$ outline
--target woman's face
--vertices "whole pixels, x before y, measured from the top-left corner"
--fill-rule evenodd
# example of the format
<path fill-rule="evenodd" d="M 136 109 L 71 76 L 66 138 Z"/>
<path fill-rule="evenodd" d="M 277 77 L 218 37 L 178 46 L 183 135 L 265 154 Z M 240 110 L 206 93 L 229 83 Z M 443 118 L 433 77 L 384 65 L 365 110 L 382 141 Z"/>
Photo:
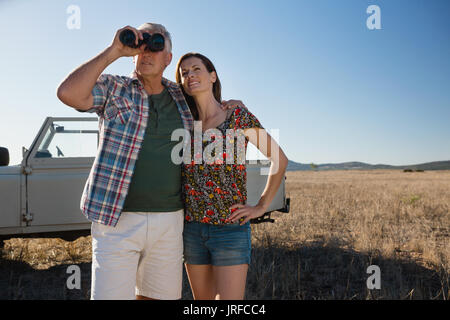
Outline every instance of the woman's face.
<path fill-rule="evenodd" d="M 199 94 L 204 92 L 208 92 L 212 94 L 212 89 L 213 85 L 216 80 L 216 74 L 214 71 L 210 73 L 206 68 L 206 67 L 201 59 L 196 57 L 191 57 L 184 60 L 180 65 L 181 83 L 186 93 L 191 96 L 195 96 Z"/>

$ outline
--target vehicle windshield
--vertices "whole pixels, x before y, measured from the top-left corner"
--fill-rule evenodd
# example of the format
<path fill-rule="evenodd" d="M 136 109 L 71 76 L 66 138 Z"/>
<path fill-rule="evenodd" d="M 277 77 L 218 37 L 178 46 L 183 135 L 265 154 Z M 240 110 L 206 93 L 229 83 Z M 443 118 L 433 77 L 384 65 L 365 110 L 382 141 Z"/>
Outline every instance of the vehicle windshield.
<path fill-rule="evenodd" d="M 49 127 L 45 134 L 44 138 L 41 142 L 34 158 L 56 158 L 79 157 L 95 157 L 97 149 L 98 139 L 98 123 L 94 121 L 54 121 Z"/>

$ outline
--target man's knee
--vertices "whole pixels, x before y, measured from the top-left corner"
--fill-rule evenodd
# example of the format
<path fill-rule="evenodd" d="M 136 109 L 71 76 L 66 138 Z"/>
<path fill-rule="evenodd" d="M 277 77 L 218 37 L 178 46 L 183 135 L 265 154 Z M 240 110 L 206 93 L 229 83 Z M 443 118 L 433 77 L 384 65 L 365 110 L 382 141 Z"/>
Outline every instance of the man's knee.
<path fill-rule="evenodd" d="M 136 295 L 136 300 L 158 300 L 160 299 L 156 299 L 140 295 Z"/>

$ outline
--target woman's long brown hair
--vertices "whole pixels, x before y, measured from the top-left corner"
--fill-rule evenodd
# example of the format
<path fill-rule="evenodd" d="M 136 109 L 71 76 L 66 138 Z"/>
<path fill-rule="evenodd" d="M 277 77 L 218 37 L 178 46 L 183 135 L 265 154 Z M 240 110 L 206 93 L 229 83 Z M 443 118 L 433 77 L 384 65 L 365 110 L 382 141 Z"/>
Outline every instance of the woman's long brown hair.
<path fill-rule="evenodd" d="M 191 52 L 182 56 L 179 60 L 176 67 L 176 76 L 175 74 L 176 81 L 180 86 L 190 109 L 193 116 L 194 120 L 199 120 L 199 114 L 197 106 L 193 97 L 187 94 L 184 89 L 181 83 L 181 70 L 180 72 L 181 63 L 186 59 L 193 57 L 199 58 L 205 66 L 208 72 L 216 71 L 216 81 L 213 85 L 212 91 L 215 98 L 220 104 L 222 100 L 221 95 L 221 84 L 215 68 L 211 61 L 203 55 L 198 53 Z"/>

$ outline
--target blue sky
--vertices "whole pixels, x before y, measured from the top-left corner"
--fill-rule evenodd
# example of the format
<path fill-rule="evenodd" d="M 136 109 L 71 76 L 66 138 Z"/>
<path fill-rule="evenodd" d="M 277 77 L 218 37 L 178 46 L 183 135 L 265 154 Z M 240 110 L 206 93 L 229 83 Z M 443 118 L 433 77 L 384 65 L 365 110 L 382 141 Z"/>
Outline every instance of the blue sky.
<path fill-rule="evenodd" d="M 20 162 L 22 146 L 29 147 L 46 116 L 86 116 L 62 104 L 56 97 L 56 87 L 70 71 L 99 53 L 110 44 L 116 31 L 126 25 L 138 26 L 145 22 L 157 22 L 165 25 L 173 37 L 173 62 L 166 70 L 165 77 L 174 80 L 176 62 L 182 54 L 191 51 L 203 53 L 214 62 L 222 83 L 224 99 L 241 99 L 260 120 L 265 129 L 279 129 L 279 142 L 289 159 L 303 163 L 321 163 L 355 161 L 401 165 L 450 159 L 450 1 L 398 0 L 394 1 L 338 0 L 287 0 L 275 1 L 255 0 L 129 1 L 0 1 L 1 50 L 0 56 L 0 145 L 9 148 L 12 165 Z M 379 5 L 381 12 L 381 30 L 369 30 L 366 25 L 368 5 Z M 106 69 L 107 73 L 127 75 L 133 70 L 132 58 L 121 58 Z M 66 11 L 71 4 L 80 7 L 81 29 L 68 30 L 66 23 L 70 15 Z"/>

